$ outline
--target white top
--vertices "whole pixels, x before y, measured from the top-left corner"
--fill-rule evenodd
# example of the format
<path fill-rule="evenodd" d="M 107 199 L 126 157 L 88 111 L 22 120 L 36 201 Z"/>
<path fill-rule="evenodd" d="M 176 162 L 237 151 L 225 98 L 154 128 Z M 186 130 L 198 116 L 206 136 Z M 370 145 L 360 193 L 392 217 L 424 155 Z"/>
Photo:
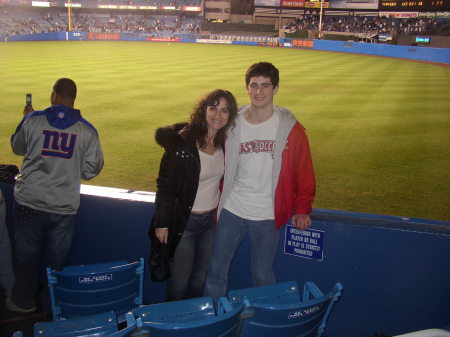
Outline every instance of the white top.
<path fill-rule="evenodd" d="M 273 156 L 275 148 L 276 138 L 276 134 L 279 122 L 278 114 L 274 113 L 269 119 L 261 123 L 256 124 L 252 124 L 246 121 L 243 113 L 239 117 L 236 123 L 241 123 L 240 148 L 237 170 L 229 198 L 225 201 L 224 208 L 237 215 L 243 218 L 251 220 L 265 220 L 274 219 L 274 208 L 272 196 L 272 182 Z"/>
<path fill-rule="evenodd" d="M 221 179 L 224 173 L 224 153 L 222 149 L 218 149 L 213 155 L 207 154 L 200 150 L 199 153 L 201 166 L 198 189 L 192 209 L 195 212 L 204 212 L 217 208 L 220 195 L 220 191 L 219 188 Z"/>

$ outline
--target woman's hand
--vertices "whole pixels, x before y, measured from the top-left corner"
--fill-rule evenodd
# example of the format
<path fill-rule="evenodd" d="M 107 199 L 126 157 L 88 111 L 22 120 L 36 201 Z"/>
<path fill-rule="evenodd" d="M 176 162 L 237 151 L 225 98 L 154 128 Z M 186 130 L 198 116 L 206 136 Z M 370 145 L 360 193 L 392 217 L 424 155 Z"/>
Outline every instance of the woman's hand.
<path fill-rule="evenodd" d="M 158 239 L 161 243 L 167 244 L 168 238 L 168 228 L 155 228 L 155 234 Z"/>

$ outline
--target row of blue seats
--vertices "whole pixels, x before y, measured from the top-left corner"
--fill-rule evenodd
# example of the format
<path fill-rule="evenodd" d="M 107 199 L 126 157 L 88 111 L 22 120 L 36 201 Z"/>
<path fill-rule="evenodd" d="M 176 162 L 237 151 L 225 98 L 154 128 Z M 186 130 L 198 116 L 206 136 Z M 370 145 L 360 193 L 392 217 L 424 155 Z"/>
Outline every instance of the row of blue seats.
<path fill-rule="evenodd" d="M 301 295 L 297 282 L 284 282 L 269 286 L 229 291 L 227 298 L 223 297 L 215 303 L 208 297 L 148 305 L 142 305 L 142 297 L 144 262 L 142 258 L 138 261 L 130 263 L 122 261 L 86 266 L 69 266 L 60 271 L 47 270 L 52 307 L 53 321 L 36 323 L 34 327 L 34 336 L 44 337 L 111 336 L 197 336 L 211 337 L 216 336 L 254 336 L 321 337 L 334 304 L 340 297 L 343 287 L 337 282 L 329 293 L 323 294 L 313 282 L 305 282 Z M 21 336 L 21 332 L 15 332 L 14 337 Z"/>

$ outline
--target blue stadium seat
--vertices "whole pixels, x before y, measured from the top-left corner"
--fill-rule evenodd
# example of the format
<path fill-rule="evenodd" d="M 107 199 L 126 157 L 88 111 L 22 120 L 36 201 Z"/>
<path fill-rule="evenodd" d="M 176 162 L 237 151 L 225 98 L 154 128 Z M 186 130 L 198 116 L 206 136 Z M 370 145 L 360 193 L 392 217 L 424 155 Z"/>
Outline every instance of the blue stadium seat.
<path fill-rule="evenodd" d="M 109 312 L 100 314 L 75 318 L 66 320 L 36 323 L 34 326 L 34 337 L 112 337 L 141 336 L 138 323 L 135 319 L 133 313 L 129 312 L 126 315 L 126 326 L 119 331 L 115 312 Z"/>
<path fill-rule="evenodd" d="M 113 311 L 118 315 L 119 322 L 125 321 L 125 314 L 143 303 L 143 289 L 144 261 L 142 257 L 140 260 L 135 262 L 119 261 L 92 265 L 72 266 L 65 267 L 62 271 L 57 271 L 47 268 L 47 273 L 51 300 L 53 319 L 55 321 Z"/>
<path fill-rule="evenodd" d="M 340 283 L 336 283 L 330 292 L 324 295 L 313 282 L 306 282 L 303 289 L 303 295 L 301 299 L 297 282 L 285 282 L 271 286 L 259 287 L 230 291 L 227 296 L 232 305 L 245 303 L 246 308 L 242 315 L 242 320 L 240 330 L 240 337 L 267 337 L 272 336 L 295 337 L 318 337 L 322 336 L 330 313 L 335 301 L 340 297 L 343 288 Z"/>
<path fill-rule="evenodd" d="M 100 314 L 70 319 L 66 320 L 45 322 L 39 322 L 34 325 L 34 336 L 51 337 L 57 336 L 62 337 L 89 336 L 99 336 L 97 337 L 107 336 L 118 331 L 116 314 L 113 311 Z"/>
<path fill-rule="evenodd" d="M 214 309 L 214 304 L 211 298 L 207 297 L 202 297 L 193 299 L 142 306 L 137 308 L 137 317 L 142 320 L 143 330 L 148 331 L 149 335 L 153 337 L 197 337 L 201 336 L 216 337 L 235 337 L 238 329 L 241 313 L 244 309 L 244 305 L 240 304 L 232 306 L 226 298 L 219 299 L 217 314 Z"/>

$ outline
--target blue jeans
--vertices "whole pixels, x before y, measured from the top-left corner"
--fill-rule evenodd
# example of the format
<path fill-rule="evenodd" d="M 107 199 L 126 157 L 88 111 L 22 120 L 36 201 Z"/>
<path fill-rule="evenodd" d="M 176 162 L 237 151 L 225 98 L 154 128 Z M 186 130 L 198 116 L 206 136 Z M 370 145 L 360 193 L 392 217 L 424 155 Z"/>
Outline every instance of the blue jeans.
<path fill-rule="evenodd" d="M 25 309 L 30 309 L 36 306 L 35 297 L 38 285 L 41 254 L 45 254 L 46 260 L 45 259 L 46 266 L 55 269 L 61 269 L 64 265 L 72 244 L 75 228 L 75 214 L 66 215 L 51 213 L 35 210 L 25 206 L 15 203 L 13 211 L 14 222 L 13 251 L 13 257 L 15 277 L 15 281 L 12 293 L 12 301 L 17 305 Z"/>
<path fill-rule="evenodd" d="M 191 213 L 181 239 L 177 247 L 170 267 L 171 271 L 171 277 L 168 283 L 167 290 L 167 301 L 173 301 L 202 296 L 204 289 L 206 274 L 209 263 L 213 237 L 213 227 L 215 220 L 216 211 L 215 209 L 207 213 L 201 214 Z"/>
<path fill-rule="evenodd" d="M 225 209 L 223 209 L 220 216 L 214 236 L 212 255 L 205 286 L 205 296 L 209 296 L 216 300 L 222 296 L 226 296 L 227 290 L 229 268 L 233 258 L 244 237 L 249 233 L 252 247 L 251 252 L 251 266 L 253 286 L 262 286 L 274 284 L 276 282 L 273 270 L 273 263 L 275 258 L 279 236 L 279 232 L 275 226 L 274 220 L 263 220 L 259 221 L 249 220 L 239 217 Z"/>
<path fill-rule="evenodd" d="M 6 221 L 6 206 L 1 190 L 0 191 L 0 285 L 5 289 L 7 296 L 11 293 L 14 282 L 14 274 L 12 264 L 12 258 L 10 242 L 10 238 Z"/>

